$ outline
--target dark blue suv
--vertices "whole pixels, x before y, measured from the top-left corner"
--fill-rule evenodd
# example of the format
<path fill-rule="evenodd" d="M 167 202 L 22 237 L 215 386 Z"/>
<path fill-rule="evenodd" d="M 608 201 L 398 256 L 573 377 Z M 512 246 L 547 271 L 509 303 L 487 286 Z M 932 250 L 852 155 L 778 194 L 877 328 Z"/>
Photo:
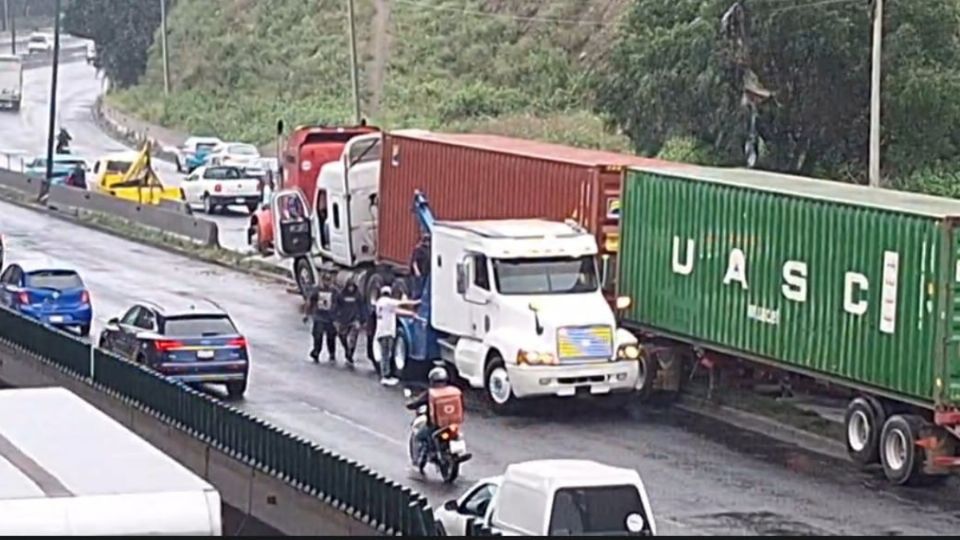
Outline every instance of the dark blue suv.
<path fill-rule="evenodd" d="M 101 334 L 99 347 L 149 367 L 168 377 L 187 383 L 224 383 L 230 398 L 240 398 L 246 390 L 249 371 L 249 355 L 246 341 L 227 313 L 209 300 L 185 300 L 181 302 L 158 303 L 145 301 L 136 303 L 120 318 L 111 319 Z"/>

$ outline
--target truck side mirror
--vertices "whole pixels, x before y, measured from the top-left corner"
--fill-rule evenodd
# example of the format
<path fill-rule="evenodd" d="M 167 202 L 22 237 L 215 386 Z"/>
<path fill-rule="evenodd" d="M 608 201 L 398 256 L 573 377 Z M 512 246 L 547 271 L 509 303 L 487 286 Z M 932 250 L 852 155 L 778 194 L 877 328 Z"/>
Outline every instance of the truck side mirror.
<path fill-rule="evenodd" d="M 456 283 L 457 293 L 462 295 L 466 293 L 467 289 L 467 275 L 466 268 L 464 263 L 458 263 L 456 267 L 456 277 L 457 275 Z"/>
<path fill-rule="evenodd" d="M 281 119 L 279 119 L 276 124 L 276 132 L 278 136 L 282 135 L 282 134 L 284 130 L 284 121 Z"/>
<path fill-rule="evenodd" d="M 536 303 L 532 302 L 527 307 L 533 312 L 535 321 L 535 330 L 538 335 L 543 335 L 544 329 L 539 319 L 539 312 L 540 308 Z"/>

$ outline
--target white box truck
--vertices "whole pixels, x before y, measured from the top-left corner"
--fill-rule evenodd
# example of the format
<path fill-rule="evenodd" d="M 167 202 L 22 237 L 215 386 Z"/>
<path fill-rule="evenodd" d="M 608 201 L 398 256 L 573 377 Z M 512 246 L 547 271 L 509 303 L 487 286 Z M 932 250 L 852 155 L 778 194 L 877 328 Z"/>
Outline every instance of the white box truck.
<path fill-rule="evenodd" d="M 22 93 L 23 71 L 22 61 L 19 56 L 11 55 L 0 55 L 0 107 L 6 107 L 16 111 L 20 108 Z"/>
<path fill-rule="evenodd" d="M 221 499 L 219 493 L 208 483 L 150 444 L 68 390 L 61 388 L 0 390 L 0 536 L 67 535 L 99 536 L 160 535 L 222 536 Z"/>

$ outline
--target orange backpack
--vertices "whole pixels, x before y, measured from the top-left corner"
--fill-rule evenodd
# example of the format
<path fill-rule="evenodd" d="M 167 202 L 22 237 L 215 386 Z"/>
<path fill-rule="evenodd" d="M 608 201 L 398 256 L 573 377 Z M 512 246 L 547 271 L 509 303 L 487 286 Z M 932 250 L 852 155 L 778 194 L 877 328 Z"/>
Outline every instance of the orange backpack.
<path fill-rule="evenodd" d="M 462 424 L 464 416 L 462 393 L 459 389 L 454 386 L 449 386 L 441 388 L 429 388 L 428 399 L 430 417 L 437 428 L 445 428 L 455 424 Z"/>

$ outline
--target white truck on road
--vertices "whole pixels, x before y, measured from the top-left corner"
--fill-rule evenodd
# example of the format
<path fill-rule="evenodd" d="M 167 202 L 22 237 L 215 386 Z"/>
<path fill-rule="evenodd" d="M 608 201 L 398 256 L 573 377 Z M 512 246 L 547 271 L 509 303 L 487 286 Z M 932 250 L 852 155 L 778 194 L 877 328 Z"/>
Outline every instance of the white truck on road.
<path fill-rule="evenodd" d="M 23 70 L 22 61 L 20 57 L 13 55 L 0 55 L 0 106 L 9 108 L 15 111 L 20 109 L 22 96 Z"/>
<path fill-rule="evenodd" d="M 222 536 L 221 497 L 214 487 L 85 401 L 63 388 L 0 389 L 0 535 L 5 536 L 130 536 L 153 535 Z"/>

